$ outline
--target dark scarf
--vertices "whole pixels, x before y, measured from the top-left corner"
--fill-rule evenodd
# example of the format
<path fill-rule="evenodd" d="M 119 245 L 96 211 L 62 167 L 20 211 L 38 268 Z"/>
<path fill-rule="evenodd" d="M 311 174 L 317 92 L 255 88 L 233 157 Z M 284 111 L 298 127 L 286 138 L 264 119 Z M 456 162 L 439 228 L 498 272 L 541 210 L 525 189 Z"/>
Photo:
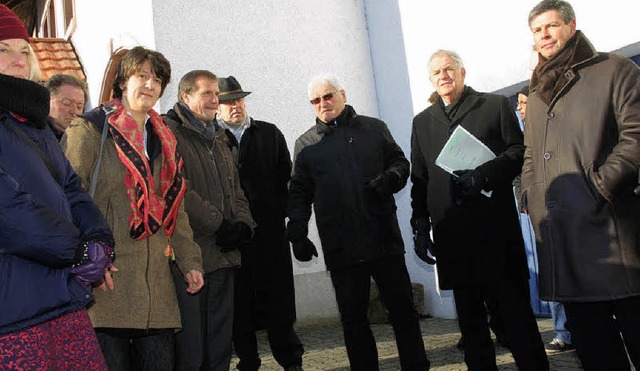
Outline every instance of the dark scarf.
<path fill-rule="evenodd" d="M 215 131 L 215 127 L 213 121 L 205 122 L 204 123 L 197 119 L 191 110 L 186 104 L 182 103 L 178 103 L 176 109 L 180 111 L 184 116 L 187 120 L 190 125 L 198 131 L 205 137 L 210 140 L 214 139 Z"/>
<path fill-rule="evenodd" d="M 463 102 L 468 94 L 469 90 L 468 86 L 464 86 L 463 92 L 458 100 L 452 104 L 446 105 L 445 104 L 441 96 L 438 96 L 438 100 L 443 110 L 450 121 L 453 121 Z"/>
<path fill-rule="evenodd" d="M 532 75 L 530 86 L 530 91 L 537 93 L 545 104 L 550 105 L 553 99 L 572 78 L 572 74 L 566 74 L 576 65 L 589 59 L 596 55 L 595 49 L 579 29 L 575 34 L 560 51 L 549 59 L 545 58 L 539 53 L 539 62 Z"/>
<path fill-rule="evenodd" d="M 29 80 L 14 77 L 2 74 L 0 74 L 0 90 L 3 94 L 0 94 L 0 107 L 27 119 L 41 129 L 45 128 L 47 124 L 47 118 L 49 114 L 50 104 L 50 98 L 48 89 L 39 84 Z"/>
<path fill-rule="evenodd" d="M 152 109 L 148 112 L 149 118 L 147 128 L 151 128 L 160 141 L 161 149 L 161 169 L 159 181 L 154 180 L 150 164 L 145 153 L 143 132 L 121 103 L 120 99 L 115 99 L 105 104 L 117 110 L 108 117 L 109 129 L 114 139 L 115 146 L 120 160 L 127 170 L 124 181 L 130 203 L 131 213 L 129 217 L 130 235 L 133 239 L 140 240 L 155 234 L 164 225 L 165 233 L 170 237 L 175 229 L 178 210 L 186 189 L 181 172 L 183 161 L 176 149 L 177 142 L 175 137 L 163 122 L 161 117 Z M 170 256 L 172 252 L 169 245 L 164 255 Z M 161 195 L 157 195 L 156 189 L 159 185 Z"/>

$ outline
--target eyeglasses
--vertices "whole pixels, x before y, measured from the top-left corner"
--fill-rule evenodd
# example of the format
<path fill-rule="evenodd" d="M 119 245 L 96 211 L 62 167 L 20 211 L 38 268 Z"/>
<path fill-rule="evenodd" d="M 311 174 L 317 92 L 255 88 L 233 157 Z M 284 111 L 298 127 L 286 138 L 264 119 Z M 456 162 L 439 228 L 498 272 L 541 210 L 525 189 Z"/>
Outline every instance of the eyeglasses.
<path fill-rule="evenodd" d="M 327 101 L 332 99 L 335 93 L 337 93 L 337 91 L 336 91 L 325 94 L 321 97 L 318 97 L 310 100 L 310 102 L 312 105 L 316 105 L 320 103 L 322 101 Z"/>

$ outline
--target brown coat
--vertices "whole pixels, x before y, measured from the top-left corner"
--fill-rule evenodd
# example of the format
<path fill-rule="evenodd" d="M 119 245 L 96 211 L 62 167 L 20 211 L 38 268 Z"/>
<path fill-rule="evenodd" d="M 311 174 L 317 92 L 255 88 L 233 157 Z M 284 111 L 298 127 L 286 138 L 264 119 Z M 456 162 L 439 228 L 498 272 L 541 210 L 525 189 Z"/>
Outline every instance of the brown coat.
<path fill-rule="evenodd" d="M 94 327 L 131 328 L 136 329 L 159 328 L 181 328 L 181 323 L 174 285 L 169 266 L 169 259 L 163 255 L 169 239 L 163 229 L 146 239 L 134 241 L 129 235 L 129 225 L 130 205 L 124 184 L 125 168 L 117 154 L 113 140 L 110 136 L 106 139 L 94 200 L 105 216 L 114 234 L 116 250 L 116 260 L 114 265 L 120 270 L 113 274 L 115 289 L 110 291 L 93 290 L 97 302 L 88 310 Z M 100 146 L 101 134 L 93 124 L 83 119 L 75 119 L 66 132 L 65 152 L 85 188 L 88 189 Z M 179 267 L 184 272 L 195 270 L 202 270 L 202 260 L 199 247 L 192 241 L 192 232 L 182 203 L 178 216 L 176 228 L 171 240 Z M 160 179 L 160 157 L 154 163 L 154 179 Z"/>
<path fill-rule="evenodd" d="M 212 141 L 208 139 L 188 123 L 181 110 L 180 105 L 176 104 L 163 118 L 165 122 L 175 134 L 178 141 L 178 148 L 184 159 L 183 173 L 188 182 L 188 188 L 185 198 L 185 205 L 194 233 L 194 239 L 202 249 L 203 265 L 206 274 L 221 268 L 240 266 L 240 251 L 221 252 L 220 248 L 216 243 L 216 233 L 224 218 L 230 222 L 243 222 L 253 229 L 255 224 L 252 218 L 248 202 L 241 187 L 238 171 L 229 147 L 229 143 L 224 129 L 217 128 Z"/>
<path fill-rule="evenodd" d="M 549 105 L 544 103 L 538 90 L 529 94 L 525 135 L 526 146 L 522 176 L 522 188 L 535 230 L 540 273 L 540 297 L 545 300 L 562 301 L 598 301 L 618 299 L 640 294 L 640 199 L 632 193 L 638 183 L 638 168 L 640 164 L 640 70 L 630 60 L 618 55 L 596 52 L 584 37 L 579 34 L 578 47 L 569 64 L 570 68 L 561 78 L 565 85 L 556 87 L 557 94 L 552 97 Z"/>

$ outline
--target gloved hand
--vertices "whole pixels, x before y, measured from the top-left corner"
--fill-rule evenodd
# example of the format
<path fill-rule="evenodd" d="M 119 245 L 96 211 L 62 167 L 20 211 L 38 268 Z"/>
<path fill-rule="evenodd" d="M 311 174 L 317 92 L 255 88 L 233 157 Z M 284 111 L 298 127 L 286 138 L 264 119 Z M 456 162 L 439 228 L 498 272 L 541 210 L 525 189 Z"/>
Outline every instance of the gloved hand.
<path fill-rule="evenodd" d="M 241 245 L 251 240 L 251 228 L 243 222 L 239 222 L 231 223 L 225 220 L 223 221 L 216 233 L 216 242 L 218 246 L 220 246 L 222 252 L 228 252 L 240 248 Z"/>
<path fill-rule="evenodd" d="M 414 250 L 417 256 L 423 261 L 430 265 L 434 265 L 436 263 L 434 249 L 435 245 L 431 239 L 429 232 L 416 232 L 413 237 L 414 243 Z"/>
<path fill-rule="evenodd" d="M 432 265 L 436 263 L 435 245 L 431 239 L 430 234 L 430 224 L 429 220 L 420 219 L 416 220 L 412 220 L 413 233 L 414 247 L 414 251 L 420 259 L 428 264 Z"/>
<path fill-rule="evenodd" d="M 395 171 L 387 170 L 377 176 L 369 181 L 368 182 L 368 186 L 375 191 L 378 195 L 383 197 L 387 197 L 393 194 L 398 183 L 400 179 L 400 175 Z"/>
<path fill-rule="evenodd" d="M 87 241 L 78 247 L 76 255 L 79 255 L 79 260 L 74 264 L 70 270 L 70 274 L 88 289 L 91 289 L 92 284 L 102 281 L 105 273 L 105 269 L 114 261 L 115 255 L 112 247 L 100 241 Z"/>
<path fill-rule="evenodd" d="M 314 244 L 307 238 L 309 237 L 305 237 L 292 242 L 292 246 L 294 255 L 297 260 L 302 262 L 306 262 L 311 260 L 313 256 L 318 257 L 318 253 L 316 248 Z"/>
<path fill-rule="evenodd" d="M 485 184 L 486 180 L 480 171 L 476 169 L 472 170 L 457 170 L 453 173 L 458 176 L 454 180 L 460 187 L 464 196 L 473 196 L 478 195 L 482 191 Z"/>

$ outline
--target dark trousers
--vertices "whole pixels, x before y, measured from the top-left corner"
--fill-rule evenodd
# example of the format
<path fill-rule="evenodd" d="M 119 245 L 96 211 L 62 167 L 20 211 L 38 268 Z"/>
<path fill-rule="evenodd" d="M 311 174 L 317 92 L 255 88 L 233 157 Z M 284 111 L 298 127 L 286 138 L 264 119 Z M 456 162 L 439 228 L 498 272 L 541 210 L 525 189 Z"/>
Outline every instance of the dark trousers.
<path fill-rule="evenodd" d="M 176 289 L 176 293 L 181 315 L 182 330 L 175 334 L 175 366 L 176 371 L 199 371 L 202 363 L 204 347 L 202 337 L 200 302 L 200 298 L 199 293 L 194 295 L 190 294 L 186 291 L 187 287 L 184 276 L 176 264 L 172 261 L 171 266 L 171 270 L 174 280 Z"/>
<path fill-rule="evenodd" d="M 336 269 L 330 272 L 343 327 L 345 342 L 351 369 L 355 371 L 372 371 L 379 370 L 377 347 L 367 316 L 370 288 L 370 279 L 373 278 L 377 285 L 383 302 L 389 311 L 390 321 L 394 331 L 402 370 L 428 370 L 430 365 L 426 355 L 420 328 L 418 315 L 413 305 L 413 297 L 410 280 L 406 267 L 403 254 L 378 260 L 370 263 Z"/>
<path fill-rule="evenodd" d="M 457 288 L 453 290 L 460 328 L 465 341 L 464 348 L 465 362 L 470 371 L 481 370 L 498 370 L 496 363 L 494 346 L 491 340 L 487 318 L 487 310 L 485 306 L 485 298 L 490 297 L 496 305 L 502 322 L 507 341 L 519 370 L 530 370 L 534 371 L 549 370 L 549 365 L 533 311 L 529 302 L 529 294 L 527 280 L 511 281 L 506 279 L 498 283 L 481 287 L 473 287 Z"/>
<path fill-rule="evenodd" d="M 140 370 L 149 371 L 173 371 L 174 367 L 174 354 L 173 329 L 146 330 L 124 329 L 112 329 L 96 328 L 96 334 L 107 364 L 109 370 L 128 371 Z"/>
<path fill-rule="evenodd" d="M 608 370 L 612 371 L 623 370 L 630 370 L 629 357 L 637 370 L 640 370 L 640 295 L 628 298 L 602 302 L 564 303 L 568 327 L 571 332 L 573 344 L 575 345 L 584 370 Z"/>
<path fill-rule="evenodd" d="M 222 268 L 204 275 L 205 282 L 200 294 L 201 323 L 203 335 L 204 349 L 202 371 L 228 371 L 230 366 L 232 351 L 232 341 L 234 298 L 234 284 L 235 268 Z"/>
<path fill-rule="evenodd" d="M 255 315 L 253 307 L 257 298 L 250 276 L 245 267 L 236 270 L 234 313 L 233 343 L 235 353 L 239 359 L 238 370 L 258 370 L 261 364 L 257 347 Z M 293 327 L 293 323 L 288 320 L 284 320 L 282 315 L 278 313 L 279 307 L 276 303 L 269 302 L 271 298 L 266 296 L 267 303 L 259 303 L 266 308 L 266 328 L 270 347 L 275 360 L 284 368 L 295 365 L 302 365 L 303 346 Z M 274 286 L 272 290 L 278 290 Z"/>

